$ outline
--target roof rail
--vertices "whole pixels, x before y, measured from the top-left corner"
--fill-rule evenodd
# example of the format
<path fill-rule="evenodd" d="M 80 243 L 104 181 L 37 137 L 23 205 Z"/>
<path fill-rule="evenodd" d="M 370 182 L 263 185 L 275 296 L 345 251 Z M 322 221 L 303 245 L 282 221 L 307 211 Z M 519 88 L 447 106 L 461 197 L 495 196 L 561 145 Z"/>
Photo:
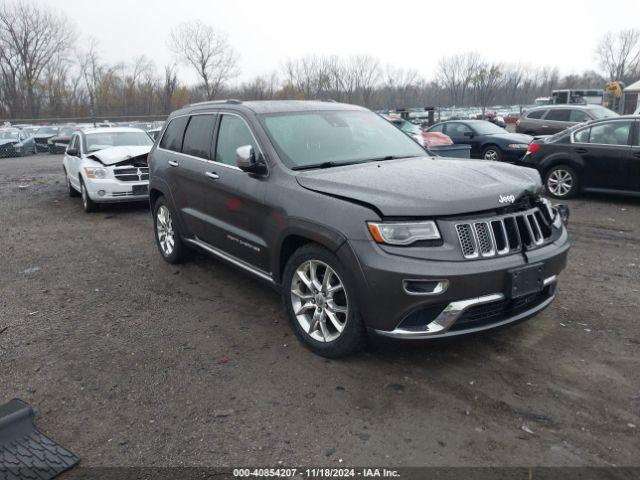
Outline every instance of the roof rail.
<path fill-rule="evenodd" d="M 208 105 L 213 104 L 242 104 L 242 101 L 237 99 L 227 99 L 223 100 L 218 100 L 208 101 L 198 102 L 186 105 L 186 107 L 185 108 Z"/>

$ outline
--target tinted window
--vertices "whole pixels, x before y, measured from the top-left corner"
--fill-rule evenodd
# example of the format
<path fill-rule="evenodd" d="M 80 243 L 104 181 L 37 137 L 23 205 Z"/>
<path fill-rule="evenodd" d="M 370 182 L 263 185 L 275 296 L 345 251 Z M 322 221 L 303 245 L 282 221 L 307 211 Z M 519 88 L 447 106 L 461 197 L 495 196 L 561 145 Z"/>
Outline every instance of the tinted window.
<path fill-rule="evenodd" d="M 591 118 L 584 112 L 580 110 L 572 110 L 570 116 L 570 121 L 573 122 L 580 123 L 585 122 L 591 120 Z"/>
<path fill-rule="evenodd" d="M 541 119 L 546 111 L 547 110 L 537 110 L 529 113 L 528 112 L 527 118 L 532 119 Z"/>
<path fill-rule="evenodd" d="M 179 152 L 181 152 L 184 133 L 184 131 L 189 117 L 180 117 L 171 121 L 166 129 L 159 146 L 164 149 Z"/>
<path fill-rule="evenodd" d="M 590 128 L 586 128 L 584 129 L 579 131 L 574 134 L 574 141 L 578 143 L 587 143 L 589 142 Z"/>
<path fill-rule="evenodd" d="M 216 154 L 215 161 L 236 166 L 236 151 L 239 146 L 252 145 L 257 156 L 258 150 L 257 146 L 249 129 L 245 122 L 240 118 L 233 115 L 223 115 L 221 119 L 221 123 L 219 131 L 216 149 Z"/>
<path fill-rule="evenodd" d="M 465 132 L 473 132 L 470 128 L 463 124 L 459 123 L 451 123 L 446 125 L 446 134 L 452 137 L 463 137 Z"/>
<path fill-rule="evenodd" d="M 215 124 L 216 115 L 197 115 L 192 117 L 185 132 L 182 152 L 186 154 L 205 159 L 210 159 L 211 146 Z"/>
<path fill-rule="evenodd" d="M 550 110 L 544 120 L 556 121 L 569 122 L 570 118 L 571 110 L 565 109 L 558 109 L 554 110 Z"/>
<path fill-rule="evenodd" d="M 444 125 L 443 124 L 439 124 L 434 126 L 429 129 L 430 132 L 438 132 L 442 133 Z"/>
<path fill-rule="evenodd" d="M 589 143 L 597 144 L 616 145 L 628 145 L 629 133 L 632 125 L 632 121 L 614 121 L 616 122 L 601 123 L 592 126 L 590 130 Z"/>

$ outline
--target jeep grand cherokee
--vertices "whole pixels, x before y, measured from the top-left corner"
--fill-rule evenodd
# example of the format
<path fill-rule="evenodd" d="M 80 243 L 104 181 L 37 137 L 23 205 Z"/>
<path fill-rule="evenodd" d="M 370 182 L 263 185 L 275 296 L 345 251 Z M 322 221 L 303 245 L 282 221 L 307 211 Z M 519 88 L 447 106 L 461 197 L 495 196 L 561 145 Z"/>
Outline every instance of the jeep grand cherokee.
<path fill-rule="evenodd" d="M 420 339 L 460 335 L 515 323 L 541 311 L 554 300 L 558 275 L 565 266 L 569 245 L 563 212 L 541 197 L 541 180 L 536 170 L 493 162 L 433 158 L 400 130 L 368 110 L 356 106 L 325 102 L 287 101 L 240 102 L 231 100 L 190 105 L 172 114 L 150 155 L 150 194 L 156 242 L 162 257 L 171 264 L 184 259 L 189 247 L 197 247 L 281 289 L 291 326 L 303 343 L 321 356 L 336 357 L 351 353 L 363 346 L 368 331 L 395 338 Z"/>

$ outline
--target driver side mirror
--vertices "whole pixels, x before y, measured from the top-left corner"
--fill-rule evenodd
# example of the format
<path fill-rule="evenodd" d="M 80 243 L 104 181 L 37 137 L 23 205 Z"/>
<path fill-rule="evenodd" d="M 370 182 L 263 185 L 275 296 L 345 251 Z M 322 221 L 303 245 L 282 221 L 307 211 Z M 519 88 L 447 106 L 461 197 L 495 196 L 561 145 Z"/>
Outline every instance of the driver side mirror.
<path fill-rule="evenodd" d="M 241 170 L 248 173 L 259 174 L 266 173 L 266 166 L 261 156 L 257 158 L 252 145 L 245 145 L 244 146 L 238 147 L 236 151 L 236 164 Z"/>
<path fill-rule="evenodd" d="M 67 155 L 76 157 L 80 154 L 79 153 L 78 149 L 74 148 L 67 148 L 66 152 L 67 154 Z"/>

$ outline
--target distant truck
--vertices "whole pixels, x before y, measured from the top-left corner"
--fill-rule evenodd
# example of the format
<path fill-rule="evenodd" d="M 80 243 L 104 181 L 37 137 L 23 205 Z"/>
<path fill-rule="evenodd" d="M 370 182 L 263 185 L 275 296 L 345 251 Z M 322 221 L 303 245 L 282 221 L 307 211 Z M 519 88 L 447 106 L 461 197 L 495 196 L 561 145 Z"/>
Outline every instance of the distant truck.
<path fill-rule="evenodd" d="M 560 90 L 553 90 L 551 97 L 551 104 L 592 104 L 603 105 L 604 89 L 562 89 Z"/>

